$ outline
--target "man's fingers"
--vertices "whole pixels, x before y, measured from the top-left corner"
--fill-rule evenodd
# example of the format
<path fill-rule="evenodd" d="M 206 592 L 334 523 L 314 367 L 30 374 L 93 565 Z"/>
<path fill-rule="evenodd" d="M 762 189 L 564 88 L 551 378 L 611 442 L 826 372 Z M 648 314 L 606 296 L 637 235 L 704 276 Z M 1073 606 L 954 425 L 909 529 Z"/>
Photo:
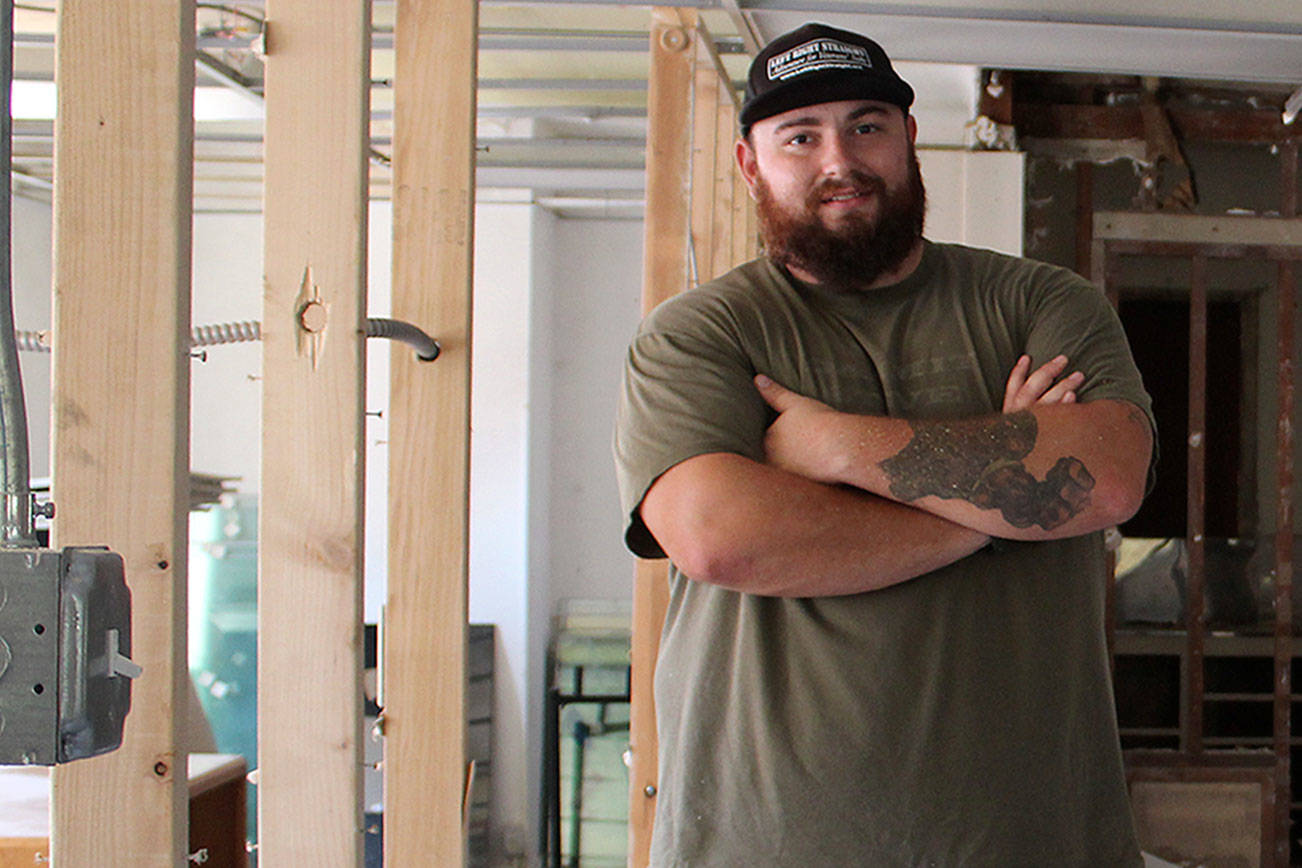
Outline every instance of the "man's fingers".
<path fill-rule="evenodd" d="M 1066 367 L 1068 361 L 1066 355 L 1059 355 L 1038 368 L 1027 377 L 1023 389 L 1031 394 L 1032 402 L 1040 399 L 1051 387 Z"/>
<path fill-rule="evenodd" d="M 772 408 L 780 413 L 785 411 L 791 404 L 796 395 L 764 374 L 759 374 L 754 378 L 754 382 L 759 392 L 764 399 Z"/>
<path fill-rule="evenodd" d="M 1056 383 L 1038 399 L 1038 403 L 1057 403 L 1064 402 L 1066 395 L 1073 394 L 1083 384 L 1084 376 L 1081 372 L 1073 372 Z"/>
<path fill-rule="evenodd" d="M 1018 360 L 1011 371 L 1006 385 L 1003 408 L 1003 412 L 1008 413 L 1024 410 L 1036 404 L 1074 403 L 1076 399 L 1075 391 L 1084 383 L 1084 375 L 1077 371 L 1059 379 L 1068 364 L 1066 355 L 1058 355 L 1028 374 L 1031 358 L 1024 354 Z"/>
<path fill-rule="evenodd" d="M 1010 412 L 1012 403 L 1016 400 L 1018 393 L 1026 381 L 1026 377 L 1030 362 L 1030 357 L 1022 354 L 1016 362 L 1007 382 L 1004 399 L 1004 412 Z"/>

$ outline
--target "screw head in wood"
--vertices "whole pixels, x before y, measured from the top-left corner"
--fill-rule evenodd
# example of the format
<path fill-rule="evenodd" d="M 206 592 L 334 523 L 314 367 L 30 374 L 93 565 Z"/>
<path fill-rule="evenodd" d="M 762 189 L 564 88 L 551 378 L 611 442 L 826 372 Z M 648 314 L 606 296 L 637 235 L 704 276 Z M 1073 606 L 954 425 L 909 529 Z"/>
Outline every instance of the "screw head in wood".
<path fill-rule="evenodd" d="M 687 47 L 688 42 L 688 38 L 685 32 L 680 28 L 671 28 L 662 32 L 660 39 L 662 47 L 670 51 L 680 51 Z"/>
<path fill-rule="evenodd" d="M 327 312 L 324 304 L 320 301 L 312 300 L 303 304 L 299 311 L 299 319 L 301 327 L 308 332 L 317 333 L 324 331 L 327 319 Z"/>
<path fill-rule="evenodd" d="M 644 793 L 646 797 L 650 798 L 654 798 L 657 793 L 657 788 L 652 784 L 648 784 L 644 789 Z"/>

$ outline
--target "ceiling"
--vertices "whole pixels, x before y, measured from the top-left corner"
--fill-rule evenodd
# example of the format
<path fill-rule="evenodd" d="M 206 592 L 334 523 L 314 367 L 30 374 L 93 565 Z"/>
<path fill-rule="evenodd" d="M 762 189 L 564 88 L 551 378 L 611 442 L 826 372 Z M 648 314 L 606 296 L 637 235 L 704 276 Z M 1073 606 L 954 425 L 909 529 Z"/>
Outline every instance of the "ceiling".
<path fill-rule="evenodd" d="M 1261 89 L 1261 99 L 1278 110 L 1302 80 L 1302 4 L 1294 0 L 1201 0 L 1196 18 L 1185 0 L 1094 0 L 1084 13 L 1078 0 L 960 0 L 849 2 L 838 0 L 678 0 L 673 5 L 696 5 L 734 81 L 744 79 L 749 47 L 812 19 L 865 32 L 882 41 L 919 93 L 920 127 L 939 144 L 963 145 L 963 129 L 975 116 L 979 68 L 1098 72 L 1229 81 Z M 642 209 L 649 7 L 592 2 L 485 2 L 480 5 L 477 184 L 479 201 L 531 201 L 564 215 L 639 216 Z M 195 208 L 206 211 L 258 211 L 261 206 L 262 65 L 257 49 L 264 4 L 235 1 L 197 4 Z M 54 0 L 20 0 L 15 11 L 14 190 L 23 195 L 48 197 L 52 178 L 52 118 L 55 27 Z M 373 198 L 388 198 L 391 173 L 386 163 L 391 141 L 394 1 L 374 0 L 373 9 L 371 190 Z"/>

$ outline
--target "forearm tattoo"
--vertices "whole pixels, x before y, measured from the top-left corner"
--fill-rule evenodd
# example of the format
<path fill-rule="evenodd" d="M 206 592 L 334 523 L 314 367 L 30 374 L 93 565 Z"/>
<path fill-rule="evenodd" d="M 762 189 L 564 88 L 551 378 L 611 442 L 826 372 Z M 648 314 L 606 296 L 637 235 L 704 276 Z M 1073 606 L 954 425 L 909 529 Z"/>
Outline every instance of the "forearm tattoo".
<path fill-rule="evenodd" d="M 890 481 L 891 495 L 907 503 L 928 495 L 967 501 L 983 509 L 998 509 L 1007 523 L 1020 529 L 1038 525 L 1047 531 L 1065 523 L 1085 508 L 1095 481 L 1082 462 L 1074 457 L 1061 457 L 1040 482 L 1022 464 L 1034 447 L 1039 429 L 1034 415 L 1027 410 L 976 422 L 970 420 L 913 422 L 913 438 L 900 452 L 880 464 Z"/>

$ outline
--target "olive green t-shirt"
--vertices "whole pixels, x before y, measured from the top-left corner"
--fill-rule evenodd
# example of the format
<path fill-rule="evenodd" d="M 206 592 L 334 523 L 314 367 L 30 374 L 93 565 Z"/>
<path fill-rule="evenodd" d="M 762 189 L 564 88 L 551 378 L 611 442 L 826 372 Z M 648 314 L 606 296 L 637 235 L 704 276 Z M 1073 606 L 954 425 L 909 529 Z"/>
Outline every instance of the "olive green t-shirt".
<path fill-rule="evenodd" d="M 659 792 L 651 864 L 657 868 L 832 868 L 910 866 L 1140 866 L 1126 793 L 1103 633 L 1104 550 L 1098 533 L 1049 543 L 999 543 L 940 570 L 880 591 L 838 597 L 783 599 L 733 592 L 670 570 L 671 593 L 655 680 L 660 757 Z M 998 413 L 1008 373 L 1024 351 L 1039 365 L 1061 352 L 1086 376 L 1079 400 L 1123 399 L 1152 414 L 1118 320 L 1099 290 L 1065 269 L 975 249 L 927 243 L 920 267 L 902 283 L 870 291 L 840 293 L 794 283 L 785 272 L 761 258 L 667 302 L 647 316 L 629 352 L 614 445 L 630 549 L 644 557 L 665 556 L 637 514 L 640 500 L 659 474 L 694 455 L 724 451 L 762 460 L 762 437 L 773 415 L 751 383 L 757 372 L 843 411 L 914 418 Z"/>

